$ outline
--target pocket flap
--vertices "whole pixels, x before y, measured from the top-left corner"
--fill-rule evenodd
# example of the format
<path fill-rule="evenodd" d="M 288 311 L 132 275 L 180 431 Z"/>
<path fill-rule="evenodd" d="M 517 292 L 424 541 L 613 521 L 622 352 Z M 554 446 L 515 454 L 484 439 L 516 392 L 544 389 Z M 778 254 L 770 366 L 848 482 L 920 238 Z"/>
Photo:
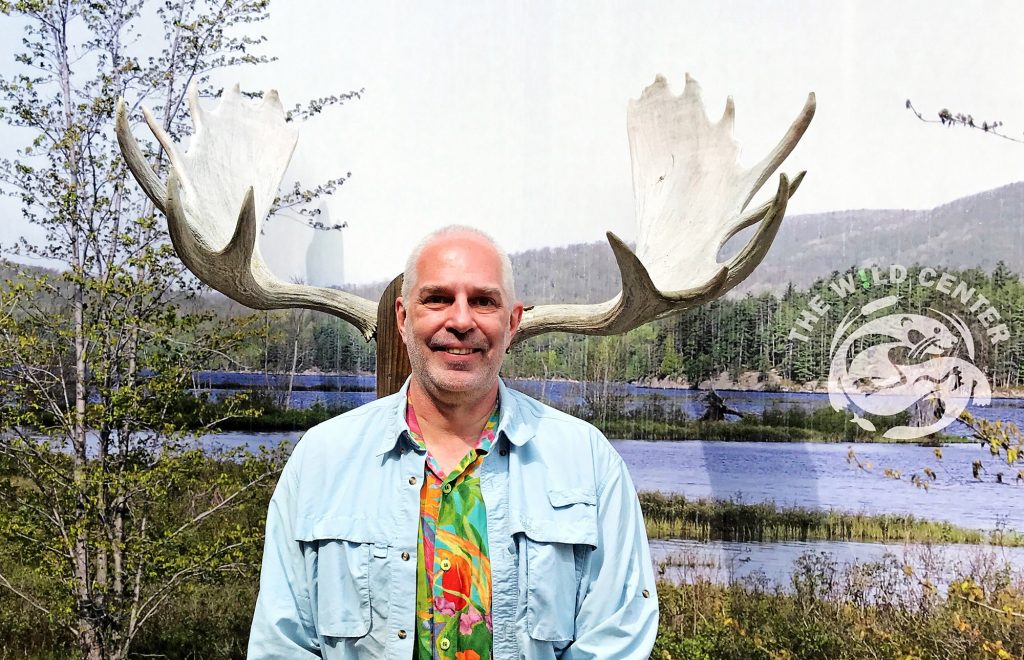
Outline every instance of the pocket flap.
<path fill-rule="evenodd" d="M 549 501 L 553 507 L 562 507 L 574 504 L 584 504 L 596 506 L 597 502 L 596 493 L 592 490 L 579 488 L 574 489 L 552 490 L 548 492 Z"/>
<path fill-rule="evenodd" d="M 386 540 L 380 532 L 379 523 L 364 517 L 346 516 L 316 517 L 306 517 L 300 518 L 296 521 L 294 535 L 296 541 L 309 542 L 324 540 L 341 540 L 355 543 L 386 544 Z"/>
<path fill-rule="evenodd" d="M 596 494 L 592 491 L 584 489 L 549 490 L 547 506 L 535 506 L 517 516 L 513 516 L 511 522 L 511 531 L 513 535 L 520 532 L 536 542 L 597 546 L 597 521 Z"/>

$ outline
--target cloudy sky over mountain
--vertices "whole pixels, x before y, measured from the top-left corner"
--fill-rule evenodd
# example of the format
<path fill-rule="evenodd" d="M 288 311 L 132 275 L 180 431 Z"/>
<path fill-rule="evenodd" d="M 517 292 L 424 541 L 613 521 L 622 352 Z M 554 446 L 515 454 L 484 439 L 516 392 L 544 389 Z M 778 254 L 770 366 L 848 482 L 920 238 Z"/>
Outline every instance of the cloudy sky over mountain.
<path fill-rule="evenodd" d="M 278 88 L 285 103 L 365 87 L 363 98 L 305 124 L 290 176 L 326 178 L 351 171 L 354 177 L 329 204 L 332 220 L 345 222 L 345 277 L 356 282 L 387 278 L 401 270 L 404 255 L 420 235 L 447 222 L 473 223 L 491 232 L 511 250 L 597 240 L 609 229 L 630 240 L 636 236 L 624 107 L 660 72 L 679 93 L 687 70 L 701 83 L 710 115 L 718 118 L 730 93 L 736 102 L 736 132 L 746 165 L 757 161 L 778 141 L 812 90 L 817 94 L 818 112 L 806 136 L 781 170 L 810 172 L 790 207 L 790 214 L 857 208 L 926 208 L 1023 178 L 1024 146 L 973 131 L 922 124 L 903 107 L 907 97 L 932 116 L 942 107 L 1004 122 L 1004 131 L 1024 139 L 1024 39 L 1024 5 L 1018 2 L 703 2 L 490 3 L 308 2 L 273 4 L 266 50 L 281 59 L 268 67 L 230 74 L 222 83 Z M 284 218 L 267 229 L 262 246 L 273 266 L 282 276 L 300 275 L 311 233 Z M 7 214 L 0 243 L 19 231 L 19 222 Z"/>

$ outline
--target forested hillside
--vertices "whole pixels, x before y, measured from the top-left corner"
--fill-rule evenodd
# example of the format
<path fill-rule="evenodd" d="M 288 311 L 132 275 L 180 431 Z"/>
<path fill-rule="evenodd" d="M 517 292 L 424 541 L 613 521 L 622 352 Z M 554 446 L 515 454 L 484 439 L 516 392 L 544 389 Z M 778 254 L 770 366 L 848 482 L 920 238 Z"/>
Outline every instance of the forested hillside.
<path fill-rule="evenodd" d="M 841 316 L 854 304 L 861 305 L 879 292 L 860 290 L 851 298 L 835 305 L 817 329 L 816 342 L 806 344 L 786 338 L 799 314 L 836 273 L 847 273 L 865 264 L 902 264 L 911 268 L 911 282 L 916 272 L 912 264 L 952 271 L 990 299 L 1007 321 L 1012 338 L 993 347 L 983 339 L 975 322 L 979 363 L 997 387 L 1022 387 L 1024 377 L 1024 289 L 1018 276 L 1024 269 L 1024 182 L 964 198 L 928 211 L 853 211 L 788 217 L 767 257 L 741 289 L 720 300 L 671 320 L 652 323 L 621 337 L 601 338 L 545 334 L 515 348 L 504 371 L 511 376 L 627 381 L 666 378 L 694 385 L 724 373 L 760 372 L 761 386 L 778 386 L 765 375 L 771 371 L 790 386 L 820 379 L 827 371 L 827 344 Z M 259 341 L 239 346 L 235 354 L 210 368 L 246 368 L 284 373 L 294 371 L 373 372 L 376 350 L 345 323 L 332 317 L 302 310 L 254 314 L 262 329 Z M 528 304 L 600 301 L 615 295 L 620 283 L 610 248 L 603 242 L 530 250 L 512 255 L 519 297 Z M 915 309 L 931 307 L 964 315 L 964 309 L 933 289 L 917 287 L 910 293 Z M 200 303 L 228 318 L 252 313 L 217 293 L 209 293 Z M 376 299 L 387 283 L 383 282 L 347 287 L 353 293 Z"/>
<path fill-rule="evenodd" d="M 830 342 L 840 321 L 849 312 L 894 290 L 858 287 L 843 300 L 829 288 L 832 276 L 814 281 L 808 289 L 789 286 L 781 294 L 767 293 L 725 298 L 672 318 L 643 326 L 623 336 L 589 338 L 576 335 L 552 334 L 533 338 L 513 351 L 505 374 L 523 377 L 564 377 L 599 381 L 635 381 L 656 378 L 680 379 L 693 386 L 727 372 L 734 378 L 747 371 L 759 372 L 760 387 L 779 387 L 779 381 L 767 378 L 772 371 L 788 386 L 800 386 L 828 376 Z M 911 268 L 905 284 L 897 290 L 903 302 L 900 310 L 924 312 L 930 309 L 960 317 L 966 321 L 974 337 L 977 364 L 996 388 L 1018 388 L 1024 385 L 1024 284 L 1001 263 L 990 274 L 978 269 L 945 272 L 991 302 L 991 306 L 1001 314 L 1000 323 L 1006 323 L 1010 339 L 992 344 L 975 314 L 951 296 L 919 282 L 920 269 Z M 801 313 L 809 309 L 812 296 L 819 296 L 831 308 L 815 325 L 807 343 L 789 338 Z M 841 274 L 859 278 L 850 268 Z"/>
<path fill-rule="evenodd" d="M 609 382 L 630 382 L 667 378 L 694 386 L 725 373 L 735 378 L 748 371 L 761 374 L 749 387 L 803 386 L 828 374 L 830 340 L 844 314 L 892 291 L 859 286 L 844 299 L 839 299 L 829 287 L 832 275 L 804 287 L 789 286 L 780 293 L 767 292 L 727 297 L 668 320 L 653 322 L 622 336 L 600 337 L 560 334 L 541 335 L 515 347 L 506 362 L 505 375 L 513 377 L 562 378 Z M 898 293 L 905 301 L 899 309 L 906 311 L 936 310 L 963 318 L 971 328 L 977 351 L 976 362 L 996 388 L 1018 388 L 1024 385 L 1024 283 L 1003 264 L 990 272 L 977 269 L 944 272 L 988 300 L 1007 326 L 1010 338 L 992 345 L 976 313 L 947 294 L 919 283 L 919 268 L 912 268 Z M 316 369 L 333 372 L 374 371 L 375 350 L 346 324 L 329 316 L 297 311 L 260 313 L 266 331 L 259 342 L 239 347 L 237 363 L 269 371 L 284 372 Z M 817 294 L 832 307 L 816 325 L 808 343 L 789 339 L 795 323 Z M 844 269 L 842 276 L 859 277 L 853 269 Z M 234 368 L 228 363 L 211 367 Z"/>

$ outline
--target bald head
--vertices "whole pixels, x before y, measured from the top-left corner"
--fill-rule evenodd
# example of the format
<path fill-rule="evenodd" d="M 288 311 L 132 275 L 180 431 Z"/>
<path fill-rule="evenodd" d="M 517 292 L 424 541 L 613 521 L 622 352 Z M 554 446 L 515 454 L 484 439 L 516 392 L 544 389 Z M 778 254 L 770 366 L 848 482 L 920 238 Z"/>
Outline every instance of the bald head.
<path fill-rule="evenodd" d="M 500 263 L 504 297 L 509 301 L 516 301 L 513 272 L 511 262 L 506 252 L 486 233 L 473 227 L 462 225 L 448 225 L 429 234 L 416 245 L 406 261 L 401 296 L 407 300 L 418 279 L 418 264 L 425 249 L 435 243 L 447 238 L 463 237 L 477 240 L 494 251 Z"/>

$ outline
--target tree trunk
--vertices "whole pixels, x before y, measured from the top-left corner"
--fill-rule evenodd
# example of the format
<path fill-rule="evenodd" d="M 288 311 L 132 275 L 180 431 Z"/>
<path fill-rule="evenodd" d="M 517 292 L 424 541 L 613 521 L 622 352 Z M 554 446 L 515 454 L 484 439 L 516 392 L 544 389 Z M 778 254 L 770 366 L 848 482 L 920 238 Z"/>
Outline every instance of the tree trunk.
<path fill-rule="evenodd" d="M 304 309 L 298 311 L 293 337 L 293 352 L 289 374 L 289 379 L 285 402 L 284 406 L 285 410 L 289 410 L 291 401 L 298 360 L 299 344 L 303 318 L 305 313 Z"/>
<path fill-rule="evenodd" d="M 936 397 L 925 397 L 914 403 L 909 410 L 910 415 L 909 426 L 918 428 L 930 426 L 943 416 L 944 412 L 941 400 Z M 923 437 L 928 438 L 935 436 L 934 433 Z"/>
<path fill-rule="evenodd" d="M 734 415 L 742 418 L 742 413 L 729 408 L 724 399 L 712 388 L 708 392 L 705 396 L 705 402 L 708 406 L 700 421 L 724 421 L 726 415 Z"/>
<path fill-rule="evenodd" d="M 83 660 L 108 660 L 104 651 L 98 631 L 93 625 L 83 622 L 80 626 L 79 644 L 82 651 Z"/>
<path fill-rule="evenodd" d="M 387 287 L 381 297 L 378 308 L 376 339 L 377 343 L 376 386 L 376 396 L 380 398 L 395 393 L 400 389 L 411 372 L 411 367 L 406 349 L 398 330 L 395 309 L 395 299 L 400 296 L 403 276 L 399 275 Z"/>
<path fill-rule="evenodd" d="M 83 522 L 87 514 L 87 437 L 86 418 L 87 392 L 86 388 L 88 343 L 86 337 L 85 285 L 81 276 L 85 266 L 85 233 L 79 208 L 78 195 L 80 186 L 79 159 L 76 142 L 70 140 L 65 155 L 69 190 L 65 192 L 63 213 L 67 215 L 72 256 L 71 267 L 76 279 L 73 284 L 73 310 L 75 375 L 74 392 L 74 419 L 71 432 L 74 494 L 77 503 L 74 522 L 75 532 L 71 554 L 72 568 L 78 600 L 77 606 L 81 647 L 85 658 L 100 660 L 102 644 L 97 630 L 92 621 L 96 613 L 91 586 L 93 582 L 86 526 Z M 54 20 L 51 26 L 58 65 L 65 134 L 72 134 L 75 124 L 72 109 L 70 58 L 66 43 L 67 24 L 62 20 Z M 50 18 L 56 19 L 61 15 L 56 12 Z"/>

